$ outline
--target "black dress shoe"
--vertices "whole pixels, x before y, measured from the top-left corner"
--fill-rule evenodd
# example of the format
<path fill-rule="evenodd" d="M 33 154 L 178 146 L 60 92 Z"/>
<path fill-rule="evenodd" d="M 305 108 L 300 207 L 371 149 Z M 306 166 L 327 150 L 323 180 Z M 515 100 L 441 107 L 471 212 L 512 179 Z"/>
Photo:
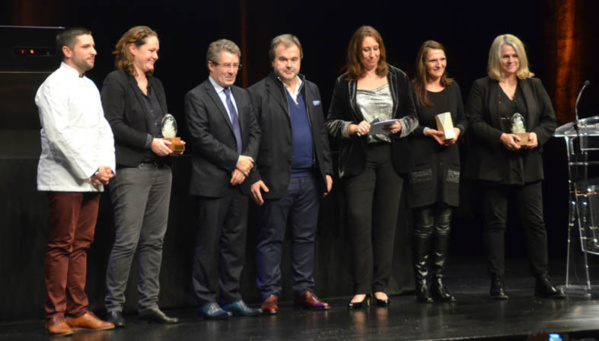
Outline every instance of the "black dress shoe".
<path fill-rule="evenodd" d="M 178 318 L 170 317 L 168 316 L 158 308 L 152 308 L 139 312 L 140 319 L 153 323 L 170 324 L 175 324 L 179 322 Z"/>
<path fill-rule="evenodd" d="M 249 307 L 241 300 L 221 307 L 222 309 L 231 313 L 235 316 L 254 316 L 262 314 L 262 310 L 260 309 L 254 309 Z"/>
<path fill-rule="evenodd" d="M 351 302 L 351 300 L 348 304 L 348 309 L 360 309 L 369 307 L 370 303 L 370 295 L 368 294 L 366 294 L 363 300 L 358 302 Z"/>
<path fill-rule="evenodd" d="M 123 317 L 122 312 L 118 311 L 108 311 L 106 315 L 106 316 L 105 320 L 114 324 L 115 328 L 123 328 L 126 326 L 126 322 L 124 318 Z"/>
<path fill-rule="evenodd" d="M 505 293 L 504 288 L 504 283 L 503 278 L 497 276 L 493 276 L 491 282 L 490 295 L 493 299 L 502 300 L 506 300 L 510 297 Z"/>
<path fill-rule="evenodd" d="M 229 312 L 222 309 L 218 304 L 213 302 L 203 306 L 198 309 L 198 315 L 202 316 L 207 319 L 214 320 L 226 319 L 232 316 L 232 313 Z"/>
<path fill-rule="evenodd" d="M 563 290 L 554 286 L 548 276 L 544 275 L 537 277 L 536 281 L 535 290 L 535 296 L 543 298 L 564 299 L 567 297 Z"/>

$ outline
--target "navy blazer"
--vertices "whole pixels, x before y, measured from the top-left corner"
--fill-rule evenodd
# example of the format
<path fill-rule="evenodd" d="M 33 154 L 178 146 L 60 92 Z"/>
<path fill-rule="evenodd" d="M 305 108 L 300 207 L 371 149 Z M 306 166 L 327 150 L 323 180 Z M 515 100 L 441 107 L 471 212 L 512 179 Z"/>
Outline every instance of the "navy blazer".
<path fill-rule="evenodd" d="M 291 121 L 286 89 L 273 71 L 267 77 L 252 86 L 248 89 L 255 111 L 256 117 L 261 129 L 261 142 L 256 164 L 257 168 L 252 174 L 250 184 L 262 180 L 269 189 L 268 193 L 263 193 L 264 199 L 279 199 L 286 195 L 291 175 L 293 144 Z M 303 86 L 301 92 L 305 102 L 312 135 L 315 174 L 322 194 L 326 192 L 326 174 L 332 175 L 332 162 L 319 89 L 317 85 L 307 80 L 301 75 Z"/>
<path fill-rule="evenodd" d="M 524 158 L 524 179 L 526 183 L 542 180 L 544 176 L 542 157 L 542 146 L 552 137 L 557 124 L 553 107 L 550 99 L 540 80 L 536 78 L 520 79 L 518 85 L 522 91 L 527 110 L 526 132 L 536 132 L 539 147 L 530 150 L 508 151 L 500 141 L 502 133 L 499 112 L 500 88 L 497 81 L 488 77 L 484 77 L 475 81 L 469 95 L 466 107 L 466 113 L 469 123 L 469 133 L 471 137 L 464 171 L 467 178 L 497 182 L 501 182 L 508 176 L 510 171 L 508 159 L 515 153 L 520 153 Z"/>
<path fill-rule="evenodd" d="M 117 166 L 134 167 L 138 166 L 145 157 L 147 137 L 149 133 L 148 127 L 149 123 L 145 101 L 134 77 L 122 71 L 117 70 L 108 74 L 104 81 L 101 93 L 102 103 L 105 116 L 111 127 L 114 135 Z M 148 84 L 155 93 L 164 115 L 168 112 L 165 93 L 162 83 L 156 78 L 148 76 Z"/>
<path fill-rule="evenodd" d="M 187 92 L 185 99 L 185 113 L 189 131 L 192 139 L 192 171 L 190 189 L 190 194 L 207 197 L 223 197 L 230 186 L 231 175 L 235 169 L 239 156 L 233 129 L 229 116 L 221 100 L 209 79 Z M 256 161 L 260 139 L 260 130 L 255 118 L 248 93 L 242 88 L 235 86 L 230 87 L 236 102 L 241 130 L 243 150 L 241 155 L 250 156 Z M 241 185 L 242 192 L 248 195 L 250 185 L 247 178 Z"/>

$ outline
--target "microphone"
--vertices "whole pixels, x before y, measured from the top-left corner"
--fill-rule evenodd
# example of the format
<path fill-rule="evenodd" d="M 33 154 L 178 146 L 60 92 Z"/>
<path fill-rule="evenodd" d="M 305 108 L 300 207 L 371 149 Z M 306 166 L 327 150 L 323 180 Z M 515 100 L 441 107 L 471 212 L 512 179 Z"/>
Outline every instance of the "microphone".
<path fill-rule="evenodd" d="M 574 126 L 577 131 L 578 129 L 578 124 L 579 120 L 578 109 L 579 100 L 580 100 L 582 94 L 586 88 L 590 83 L 589 79 L 588 81 L 587 79 L 583 84 L 582 88 L 581 89 L 578 94 L 575 104 L 575 119 Z"/>

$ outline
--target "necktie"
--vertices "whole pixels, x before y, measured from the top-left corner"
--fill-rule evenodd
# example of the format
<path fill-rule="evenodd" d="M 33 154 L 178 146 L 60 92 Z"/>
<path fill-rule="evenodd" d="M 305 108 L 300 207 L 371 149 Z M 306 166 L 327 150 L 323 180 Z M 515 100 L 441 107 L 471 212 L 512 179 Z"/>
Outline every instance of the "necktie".
<path fill-rule="evenodd" d="M 225 88 L 224 90 L 226 97 L 226 102 L 229 112 L 231 116 L 231 121 L 237 145 L 237 150 L 240 155 L 242 152 L 242 140 L 240 127 L 238 114 L 232 102 L 231 97 L 231 93 L 230 88 Z"/>

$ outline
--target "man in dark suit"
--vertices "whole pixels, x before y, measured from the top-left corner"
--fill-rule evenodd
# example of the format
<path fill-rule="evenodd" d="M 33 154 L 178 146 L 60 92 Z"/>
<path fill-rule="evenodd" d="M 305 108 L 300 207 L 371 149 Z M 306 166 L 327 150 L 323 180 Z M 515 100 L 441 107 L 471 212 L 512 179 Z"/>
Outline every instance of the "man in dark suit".
<path fill-rule="evenodd" d="M 260 130 L 255 119 L 249 97 L 245 90 L 234 85 L 237 73 L 241 66 L 239 62 L 241 54 L 237 45 L 229 40 L 221 39 L 210 44 L 207 55 L 207 64 L 210 74 L 208 79 L 187 93 L 185 100 L 185 113 L 193 144 L 191 185 L 190 193 L 196 197 L 198 216 L 198 230 L 193 267 L 193 287 L 200 304 L 198 314 L 209 319 L 221 319 L 233 315 L 249 316 L 261 313 L 260 309 L 251 309 L 242 301 L 239 284 L 244 262 L 246 235 L 246 227 L 249 186 L 246 180 L 252 169 L 257 155 L 260 138 Z M 220 284 L 221 307 L 217 302 L 216 287 Z"/>
<path fill-rule="evenodd" d="M 319 300 L 314 293 L 313 267 L 314 263 L 314 243 L 317 227 L 320 198 L 332 189 L 332 163 L 319 90 L 315 84 L 308 81 L 299 73 L 303 54 L 299 40 L 294 35 L 284 34 L 274 38 L 271 43 L 270 57 L 274 72 L 248 89 L 262 134 L 256 167 L 250 176 L 252 197 L 259 206 L 259 231 L 257 251 L 258 274 L 257 283 L 263 300 L 262 309 L 265 313 L 278 314 L 278 297 L 281 293 L 280 278 L 280 264 L 283 242 L 288 221 L 291 228 L 291 259 L 295 304 L 304 308 L 320 310 L 331 308 L 328 304 Z"/>

